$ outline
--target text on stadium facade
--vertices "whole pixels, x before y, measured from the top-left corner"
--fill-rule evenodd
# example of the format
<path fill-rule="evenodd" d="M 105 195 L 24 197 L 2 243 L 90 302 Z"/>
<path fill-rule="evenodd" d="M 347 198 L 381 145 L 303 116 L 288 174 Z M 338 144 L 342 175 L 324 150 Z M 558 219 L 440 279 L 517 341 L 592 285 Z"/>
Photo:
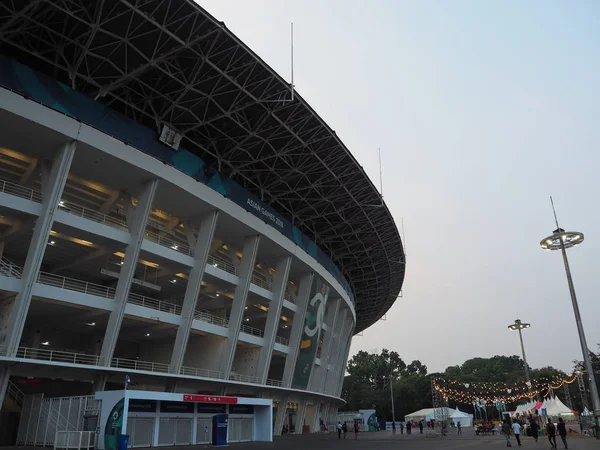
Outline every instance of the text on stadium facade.
<path fill-rule="evenodd" d="M 272 222 L 277 226 L 283 229 L 284 225 L 283 221 L 279 218 L 273 213 L 250 198 L 247 198 L 247 205 L 254 209 L 258 212 L 267 217 Z"/>

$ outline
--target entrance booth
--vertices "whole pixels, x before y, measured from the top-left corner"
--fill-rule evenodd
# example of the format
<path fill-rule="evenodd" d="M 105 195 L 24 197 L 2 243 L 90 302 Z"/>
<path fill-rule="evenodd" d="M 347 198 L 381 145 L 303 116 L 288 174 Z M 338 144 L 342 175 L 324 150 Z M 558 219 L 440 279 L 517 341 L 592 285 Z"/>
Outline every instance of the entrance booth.
<path fill-rule="evenodd" d="M 102 450 L 118 450 L 121 435 L 129 435 L 129 448 L 203 444 L 225 445 L 229 442 L 262 441 L 272 442 L 272 399 L 172 393 L 149 391 L 126 390 L 124 391 L 100 391 L 95 394 L 96 399 L 101 400 L 101 407 L 99 425 L 98 448 Z"/>

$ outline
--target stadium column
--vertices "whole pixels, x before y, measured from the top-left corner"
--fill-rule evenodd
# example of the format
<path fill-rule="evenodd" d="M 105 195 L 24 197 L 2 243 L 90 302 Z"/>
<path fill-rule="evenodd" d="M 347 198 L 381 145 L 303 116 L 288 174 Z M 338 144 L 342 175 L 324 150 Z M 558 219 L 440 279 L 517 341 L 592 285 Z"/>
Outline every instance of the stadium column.
<path fill-rule="evenodd" d="M 179 373 L 181 369 L 184 359 L 195 314 L 196 305 L 200 291 L 202 279 L 204 274 L 213 239 L 214 233 L 218 219 L 219 211 L 214 211 L 202 219 L 199 232 L 194 244 L 194 265 L 190 272 L 182 306 L 181 322 L 178 329 L 172 354 L 170 366 L 174 373 Z"/>
<path fill-rule="evenodd" d="M 346 330 L 344 335 L 342 335 L 342 339 L 345 339 L 345 346 L 341 346 L 345 349 L 341 354 L 341 356 L 338 367 L 339 367 L 339 372 L 337 380 L 333 379 L 337 382 L 333 390 L 333 395 L 339 397 L 342 389 L 348 355 L 350 350 L 352 337 L 352 330 L 355 328 L 352 322 L 352 318 L 350 318 L 349 326 Z"/>
<path fill-rule="evenodd" d="M 316 392 L 323 392 L 328 371 L 328 366 L 331 359 L 331 355 L 333 352 L 333 346 L 335 329 L 338 325 L 339 310 L 341 307 L 343 300 L 339 298 L 335 300 L 335 311 L 333 311 L 333 317 L 327 322 L 328 328 L 325 336 L 321 361 L 321 375 L 316 388 Z"/>
<path fill-rule="evenodd" d="M 228 334 L 224 351 L 220 363 L 220 369 L 224 376 L 224 379 L 228 380 L 230 376 L 240 331 L 242 323 L 247 296 L 251 282 L 260 240 L 260 235 L 255 235 L 246 237 L 241 262 L 238 271 L 238 283 L 235 289 L 231 312 L 229 317 Z"/>
<path fill-rule="evenodd" d="M 287 411 L 288 397 L 284 396 L 282 400 L 279 403 L 277 408 L 273 434 L 277 436 L 281 435 Z"/>
<path fill-rule="evenodd" d="M 320 362 L 318 370 L 316 364 L 314 365 L 309 382 L 309 390 L 316 392 L 320 392 L 321 386 L 326 376 L 328 355 L 329 351 L 329 345 L 332 340 L 331 337 L 333 335 L 335 323 L 334 323 L 337 316 L 337 312 L 340 305 L 340 299 L 332 298 L 328 300 L 328 305 L 334 305 L 327 308 L 327 314 L 324 320 L 325 324 L 327 324 L 327 330 L 326 332 L 322 329 L 320 333 L 320 339 L 322 340 L 321 351 L 319 359 Z"/>
<path fill-rule="evenodd" d="M 100 354 L 102 364 L 109 367 L 114 353 L 124 315 L 131 286 L 143 241 L 147 223 L 158 184 L 158 178 L 145 183 L 143 190 L 128 226 L 130 235 L 130 241 L 125 251 L 125 255 L 116 287 L 113 306 L 105 333 Z M 97 381 L 96 390 L 103 390 L 105 382 L 105 376 L 103 381 Z"/>
<path fill-rule="evenodd" d="M 313 281 L 314 273 L 311 272 L 303 276 L 300 282 L 296 304 L 297 308 L 293 319 L 287 356 L 284 367 L 283 382 L 284 387 L 290 387 L 292 383 L 294 370 L 296 363 L 302 335 L 305 325 L 305 319 Z"/>
<path fill-rule="evenodd" d="M 296 415 L 296 421 L 295 434 L 302 434 L 305 420 L 308 400 L 308 398 L 303 398 L 298 405 L 298 409 Z"/>
<path fill-rule="evenodd" d="M 331 395 L 333 384 L 334 376 L 337 372 L 336 367 L 337 366 L 341 351 L 341 341 L 344 330 L 346 326 L 346 321 L 348 310 L 345 306 L 343 311 L 338 314 L 337 326 L 332 330 L 332 334 L 333 341 L 335 341 L 337 345 L 332 349 L 332 353 L 326 366 L 325 385 L 325 393 Z"/>
<path fill-rule="evenodd" d="M 260 384 L 265 384 L 267 379 L 275 341 L 280 320 L 282 307 L 292 261 L 291 256 L 286 256 L 279 260 L 277 264 L 272 288 L 273 298 L 269 305 L 269 310 L 267 314 L 264 336 L 264 344 L 260 351 L 257 374 Z"/>
<path fill-rule="evenodd" d="M 31 241 L 28 250 L 22 274 L 22 285 L 21 289 L 14 298 L 12 305 L 4 305 L 11 310 L 6 315 L 5 330 L 1 338 L 6 347 L 6 356 L 15 356 L 18 350 L 32 297 L 32 292 L 38 276 L 48 242 L 48 238 L 53 225 L 55 212 L 58 207 L 66 183 L 76 147 L 76 142 L 72 141 L 64 144 L 55 157 L 43 188 L 40 214 L 36 221 Z M 0 370 L 0 409 L 7 388 L 11 370 L 7 366 Z"/>

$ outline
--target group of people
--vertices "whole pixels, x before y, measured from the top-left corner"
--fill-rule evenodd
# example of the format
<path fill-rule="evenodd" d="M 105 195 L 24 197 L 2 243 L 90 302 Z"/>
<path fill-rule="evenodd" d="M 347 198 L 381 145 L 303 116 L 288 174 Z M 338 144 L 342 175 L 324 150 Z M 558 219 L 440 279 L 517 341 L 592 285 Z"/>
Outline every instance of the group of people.
<path fill-rule="evenodd" d="M 343 435 L 343 439 L 346 439 L 346 436 L 348 429 L 346 422 L 342 423 L 340 422 L 339 421 L 337 425 L 338 439 L 342 439 L 342 435 Z M 354 422 L 353 426 L 355 439 L 358 439 L 359 428 L 359 424 L 358 422 Z"/>
<path fill-rule="evenodd" d="M 546 433 L 552 449 L 557 449 L 556 435 L 558 434 L 561 438 L 565 449 L 568 449 L 567 438 L 567 430 L 566 425 L 562 418 L 558 418 L 558 424 L 556 425 L 553 423 L 551 418 L 548 418 L 548 422 L 546 426 Z M 511 424 L 508 419 L 503 422 L 501 430 L 506 439 L 507 447 L 511 447 L 511 431 L 514 435 L 518 446 L 522 446 L 520 437 L 522 429 L 522 425 L 516 421 Z M 536 442 L 538 441 L 539 427 L 538 422 L 532 419 L 529 424 L 529 429 L 533 438 Z"/>

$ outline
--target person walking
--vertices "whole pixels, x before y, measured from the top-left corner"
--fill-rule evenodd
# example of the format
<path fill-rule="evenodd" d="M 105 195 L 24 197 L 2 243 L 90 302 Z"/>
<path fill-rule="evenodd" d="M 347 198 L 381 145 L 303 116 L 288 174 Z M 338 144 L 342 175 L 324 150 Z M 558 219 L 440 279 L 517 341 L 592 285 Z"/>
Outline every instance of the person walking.
<path fill-rule="evenodd" d="M 556 449 L 556 428 L 551 419 L 552 418 L 548 418 L 548 423 L 546 427 L 549 443 L 550 441 L 551 447 L 551 448 Z"/>
<path fill-rule="evenodd" d="M 512 447 L 510 440 L 511 427 L 509 423 L 505 420 L 502 425 L 502 426 L 501 430 L 505 437 L 506 441 L 507 447 Z"/>
<path fill-rule="evenodd" d="M 423 423 L 422 419 L 419 423 L 419 426 L 420 434 L 423 434 Z"/>
<path fill-rule="evenodd" d="M 346 439 L 347 429 L 347 425 L 345 421 L 342 426 L 343 438 L 344 439 Z"/>
<path fill-rule="evenodd" d="M 341 439 L 342 429 L 343 428 L 341 422 L 338 422 L 337 427 L 338 435 L 338 439 Z"/>
<path fill-rule="evenodd" d="M 530 427 L 531 433 L 536 443 L 538 441 L 539 426 L 537 422 L 537 421 L 532 418 L 530 422 Z"/>
<path fill-rule="evenodd" d="M 403 435 L 404 429 L 404 423 L 401 421 L 399 425 L 400 425 L 400 430 L 402 435 Z"/>
<path fill-rule="evenodd" d="M 411 433 L 412 424 L 411 421 L 408 421 L 406 427 L 407 435 L 410 435 Z"/>
<path fill-rule="evenodd" d="M 357 421 L 356 423 L 355 421 L 354 426 L 355 440 L 359 439 L 358 438 L 359 429 L 359 425 Z"/>
<path fill-rule="evenodd" d="M 396 425 L 394 421 L 392 421 L 392 430 L 393 434 L 396 434 Z"/>
<path fill-rule="evenodd" d="M 457 427 L 457 434 L 462 434 L 462 426 L 460 421 L 458 421 L 456 425 Z"/>
<path fill-rule="evenodd" d="M 518 422 L 514 422 L 512 425 L 512 429 L 515 436 L 518 446 L 521 446 L 520 436 L 521 430 L 521 426 Z"/>
<path fill-rule="evenodd" d="M 566 438 L 567 436 L 567 432 L 566 425 L 561 417 L 559 420 L 557 427 L 558 434 L 559 434 L 564 445 L 564 449 L 568 449 L 568 446 Z"/>

